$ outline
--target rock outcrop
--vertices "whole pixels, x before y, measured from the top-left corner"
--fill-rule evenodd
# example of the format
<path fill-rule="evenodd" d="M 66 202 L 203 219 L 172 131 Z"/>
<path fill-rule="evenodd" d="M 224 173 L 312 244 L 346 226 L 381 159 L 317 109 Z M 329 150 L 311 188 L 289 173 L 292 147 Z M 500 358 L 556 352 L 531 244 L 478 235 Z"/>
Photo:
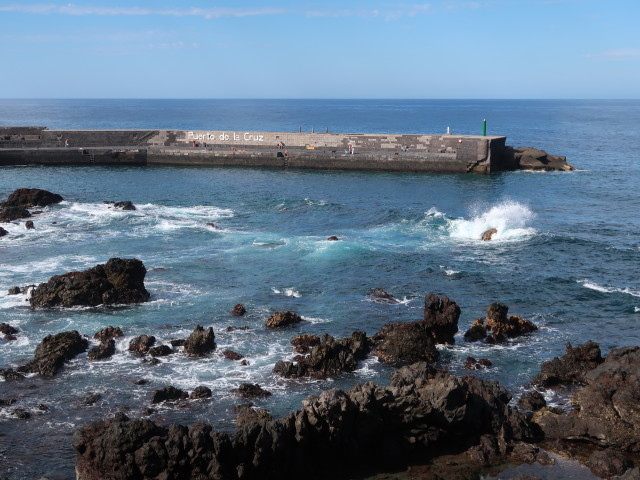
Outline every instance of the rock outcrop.
<path fill-rule="evenodd" d="M 275 312 L 272 316 L 268 318 L 264 325 L 268 328 L 280 328 L 287 327 L 294 324 L 301 322 L 302 318 L 294 312 L 290 311 L 281 311 L 279 312 Z"/>
<path fill-rule="evenodd" d="M 507 316 L 509 307 L 498 302 L 493 302 L 487 310 L 487 315 L 485 319 L 478 318 L 473 323 L 470 328 L 464 335 L 465 341 L 474 341 L 485 340 L 489 343 L 498 343 L 530 333 L 538 329 L 534 323 L 525 319 L 518 315 Z"/>
<path fill-rule="evenodd" d="M 136 210 L 136 208 L 134 204 L 130 201 L 117 201 L 119 202 L 111 201 L 105 201 L 102 203 L 113 205 L 114 208 L 126 211 L 132 211 Z"/>
<path fill-rule="evenodd" d="M 128 350 L 137 356 L 143 356 L 150 352 L 149 351 L 155 344 L 156 340 L 155 336 L 143 334 L 136 337 L 132 339 L 129 343 Z"/>
<path fill-rule="evenodd" d="M 195 357 L 205 356 L 216 348 L 215 337 L 212 326 L 205 330 L 201 325 L 197 325 L 187 339 L 184 345 L 184 351 L 188 356 Z"/>
<path fill-rule="evenodd" d="M 377 303 L 396 304 L 400 302 L 392 295 L 386 292 L 385 290 L 379 288 L 377 289 L 373 289 L 369 294 L 370 298 Z"/>
<path fill-rule="evenodd" d="M 264 389 L 258 384 L 242 383 L 238 388 L 233 390 L 232 392 L 241 397 L 246 398 L 255 398 L 268 397 L 272 395 L 272 393 Z"/>
<path fill-rule="evenodd" d="M 231 312 L 232 315 L 237 316 L 243 316 L 246 312 L 244 305 L 239 303 L 235 305 Z"/>
<path fill-rule="evenodd" d="M 541 367 L 541 372 L 533 380 L 533 384 L 545 388 L 549 388 L 572 384 L 580 385 L 585 383 L 584 377 L 587 372 L 597 367 L 604 361 L 598 344 L 594 342 L 590 341 L 574 349 L 570 343 L 566 344 L 564 355 L 543 363 Z"/>
<path fill-rule="evenodd" d="M 64 197 L 45 190 L 39 189 L 20 188 L 14 191 L 3 204 L 3 206 L 10 207 L 21 207 L 25 208 L 38 207 L 42 207 L 62 202 Z"/>
<path fill-rule="evenodd" d="M 371 337 L 374 347 L 372 354 L 378 357 L 379 361 L 396 366 L 401 366 L 423 361 L 432 362 L 438 358 L 439 354 L 431 331 L 426 326 L 424 321 L 417 322 L 399 322 L 386 324 L 375 334 Z"/>
<path fill-rule="evenodd" d="M 494 235 L 498 232 L 497 229 L 493 228 L 486 230 L 482 235 L 481 240 L 484 241 L 490 241 Z"/>
<path fill-rule="evenodd" d="M 8 207 L 0 208 L 0 223 L 6 223 L 14 221 L 19 219 L 31 217 L 31 213 L 27 209 L 23 207 L 13 206 Z"/>
<path fill-rule="evenodd" d="M 321 341 L 320 337 L 316 335 L 306 334 L 302 334 L 291 339 L 290 342 L 294 349 L 297 353 L 304 354 L 309 353 L 312 347 L 319 345 Z"/>
<path fill-rule="evenodd" d="M 182 400 L 188 398 L 188 393 L 178 388 L 172 386 L 168 386 L 161 389 L 155 391 L 152 398 L 152 403 L 158 403 Z"/>
<path fill-rule="evenodd" d="M 337 375 L 343 372 L 348 372 L 356 369 L 359 361 L 365 358 L 370 349 L 370 345 L 365 332 L 358 331 L 352 333 L 350 337 L 335 340 L 332 336 L 324 334 L 319 344 L 312 347 L 309 354 L 299 359 L 297 363 L 286 361 L 278 361 L 272 371 L 286 378 L 298 378 L 302 377 L 325 378 Z"/>
<path fill-rule="evenodd" d="M 80 335 L 77 331 L 74 330 L 46 336 L 36 348 L 34 354 L 34 359 L 26 365 L 17 368 L 18 372 L 27 373 L 36 373 L 41 375 L 50 377 L 55 375 L 62 367 L 64 363 L 70 360 L 79 354 L 87 350 L 89 344 L 88 340 Z"/>
<path fill-rule="evenodd" d="M 73 433 L 73 447 L 77 453 L 76 466 L 77 478 L 83 480 L 179 478 L 213 478 L 229 480 L 266 480 L 335 474 L 343 471 L 345 464 L 357 468 L 386 468 L 402 466 L 420 456 L 432 456 L 442 452 L 463 452 L 483 442 L 491 445 L 493 456 L 505 456 L 520 449 L 521 441 L 530 442 L 537 438 L 523 414 L 508 406 L 510 395 L 495 382 L 487 382 L 475 377 L 458 378 L 446 372 L 434 370 L 423 362 L 396 371 L 388 388 L 367 383 L 346 391 L 331 389 L 304 401 L 301 409 L 277 420 L 262 419 L 242 421 L 234 435 L 218 432 L 206 424 L 160 426 L 146 419 L 130 419 L 121 413 L 109 420 L 92 422 Z"/>
<path fill-rule="evenodd" d="M 530 147 L 511 147 L 507 146 L 505 153 L 511 165 L 516 169 L 542 171 L 569 171 L 576 169 L 566 161 L 566 157 L 562 156 L 552 155 L 542 150 Z"/>
<path fill-rule="evenodd" d="M 41 284 L 34 289 L 29 300 L 32 308 L 87 306 L 122 304 L 134 304 L 148 301 L 150 296 L 144 285 L 144 278 L 146 274 L 146 269 L 140 260 L 134 259 L 111 258 L 106 264 L 100 264 L 85 271 L 68 273 L 54 276 L 47 282 Z"/>
<path fill-rule="evenodd" d="M 458 332 L 458 322 L 461 312 L 460 308 L 455 301 L 451 300 L 446 296 L 440 298 L 432 292 L 425 296 L 424 313 L 424 325 L 430 332 L 435 342 L 439 344 L 451 344 L 455 343 L 454 335 Z"/>
<path fill-rule="evenodd" d="M 8 234 L 7 230 L 3 229 L 5 228 L 0 227 L 0 237 L 2 237 Z M 1 216 L 1 212 L 0 214 Z"/>
<path fill-rule="evenodd" d="M 100 360 L 104 359 L 109 358 L 115 353 L 115 340 L 111 338 L 103 340 L 97 345 L 90 349 L 87 355 L 89 360 Z"/>

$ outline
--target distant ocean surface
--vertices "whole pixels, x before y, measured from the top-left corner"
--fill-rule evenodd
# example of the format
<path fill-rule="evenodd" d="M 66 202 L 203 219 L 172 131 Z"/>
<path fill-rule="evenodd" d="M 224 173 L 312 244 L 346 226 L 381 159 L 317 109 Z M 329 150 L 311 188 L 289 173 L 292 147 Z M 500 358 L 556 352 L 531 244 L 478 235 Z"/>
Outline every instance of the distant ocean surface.
<path fill-rule="evenodd" d="M 17 341 L 0 340 L 0 369 L 26 363 L 44 336 L 73 329 L 89 336 L 109 325 L 120 326 L 125 334 L 111 360 L 90 362 L 81 354 L 53 379 L 31 378 L 19 383 L 0 382 L 0 400 L 16 399 L 14 405 L 0 409 L 0 475 L 12 479 L 74 479 L 73 431 L 84 423 L 122 411 L 164 423 L 207 422 L 222 430 L 234 430 L 233 406 L 243 402 L 229 392 L 243 382 L 258 383 L 274 396 L 253 402 L 279 416 L 300 407 L 301 399 L 331 387 L 349 388 L 367 380 L 386 384 L 393 369 L 370 358 L 356 372 L 324 381 L 287 381 L 271 373 L 276 361 L 294 356 L 288 339 L 300 333 L 346 336 L 356 329 L 371 335 L 388 322 L 421 320 L 425 294 L 432 292 L 450 297 L 461 306 L 460 331 L 453 346 L 441 348 L 440 366 L 463 375 L 466 356 L 490 359 L 494 367 L 473 374 L 499 381 L 518 397 L 544 361 L 564 353 L 565 343 L 599 342 L 603 351 L 640 342 L 640 101 L 381 100 L 0 100 L 0 125 L 77 129 L 178 129 L 252 131 L 304 131 L 352 133 L 426 133 L 479 134 L 486 118 L 490 135 L 506 135 L 508 145 L 538 147 L 554 154 L 565 155 L 578 171 L 557 173 L 512 172 L 490 175 L 442 175 L 184 167 L 0 167 L 0 201 L 19 187 L 42 188 L 62 195 L 65 201 L 34 217 L 35 230 L 26 230 L 23 223 L 2 224 L 10 234 L 0 239 L 0 320 L 21 329 Z M 54 275 L 103 263 L 112 257 L 135 257 L 145 262 L 151 302 L 133 307 L 29 310 L 26 295 L 8 296 L 9 287 L 42 283 Z M 194 360 L 179 354 L 161 358 L 161 364 L 152 367 L 126 352 L 129 340 L 140 334 L 154 334 L 162 344 L 188 335 L 197 324 L 214 329 L 218 348 L 213 356 Z M 496 300 L 541 327 L 535 334 L 497 346 L 464 343 L 462 333 Z M 159 406 L 154 413 L 146 412 L 153 392 L 169 384 L 190 391 L 201 384 L 213 389 L 213 399 L 188 402 L 188 407 Z M 268 331 L 262 326 L 269 315 L 277 310 L 295 310 L 305 321 L 285 331 Z M 381 287 L 401 301 L 393 305 L 374 303 L 367 293 Z M 228 348 L 247 356 L 248 367 L 226 359 L 219 353 Z M 132 200 L 137 211 L 114 211 L 102 202 Z M 242 318 L 228 314 L 236 303 L 243 303 L 249 312 Z M 479 241 L 483 230 L 499 228 L 494 242 Z M 23 407 L 31 412 L 31 419 L 17 419 L 11 411 Z M 251 328 L 225 332 L 229 325 Z M 325 241 L 334 234 L 342 241 Z"/>

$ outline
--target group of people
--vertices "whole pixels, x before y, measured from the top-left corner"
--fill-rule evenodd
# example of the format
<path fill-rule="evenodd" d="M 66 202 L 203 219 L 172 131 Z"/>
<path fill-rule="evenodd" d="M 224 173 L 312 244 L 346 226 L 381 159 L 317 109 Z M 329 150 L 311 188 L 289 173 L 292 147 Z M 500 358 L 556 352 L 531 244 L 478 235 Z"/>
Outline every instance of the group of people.
<path fill-rule="evenodd" d="M 345 153 L 354 154 L 355 154 L 355 147 L 351 144 L 349 144 L 347 150 L 345 150 Z"/>
<path fill-rule="evenodd" d="M 275 146 L 279 149 L 283 149 L 285 148 L 285 144 L 284 142 L 280 142 Z"/>

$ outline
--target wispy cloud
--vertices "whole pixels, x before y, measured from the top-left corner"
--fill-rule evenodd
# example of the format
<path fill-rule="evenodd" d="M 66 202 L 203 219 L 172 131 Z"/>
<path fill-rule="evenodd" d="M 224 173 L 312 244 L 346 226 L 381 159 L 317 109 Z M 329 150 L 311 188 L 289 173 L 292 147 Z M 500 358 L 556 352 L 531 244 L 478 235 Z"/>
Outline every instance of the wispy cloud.
<path fill-rule="evenodd" d="M 231 8 L 202 8 L 190 7 L 179 9 L 147 8 L 135 7 L 82 6 L 71 4 L 63 5 L 45 4 L 23 5 L 19 3 L 0 7 L 0 12 L 6 12 L 30 14 L 45 15 L 58 14 L 80 16 L 94 15 L 103 16 L 146 16 L 150 15 L 167 16 L 191 16 L 202 17 L 207 19 L 229 17 L 242 17 L 272 15 L 283 14 L 286 10 L 267 7 L 253 9 Z"/>
<path fill-rule="evenodd" d="M 636 58 L 640 59 L 640 49 L 614 49 L 606 51 L 603 52 L 586 54 L 585 56 L 591 58 L 614 59 L 623 59 Z"/>

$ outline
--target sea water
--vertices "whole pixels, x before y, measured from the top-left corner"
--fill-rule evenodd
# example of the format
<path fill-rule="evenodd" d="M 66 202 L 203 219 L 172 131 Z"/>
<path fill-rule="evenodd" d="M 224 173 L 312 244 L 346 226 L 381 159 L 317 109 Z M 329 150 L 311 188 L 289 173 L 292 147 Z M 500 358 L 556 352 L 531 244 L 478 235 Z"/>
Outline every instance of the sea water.
<path fill-rule="evenodd" d="M 421 320 L 425 294 L 447 295 L 460 305 L 462 313 L 455 345 L 440 348 L 439 366 L 463 375 L 466 356 L 489 359 L 494 367 L 472 373 L 502 383 L 518 398 L 544 361 L 562 354 L 567 343 L 599 342 L 604 354 L 613 348 L 639 344 L 640 300 L 640 101 L 351 101 L 17 100 L 0 102 L 0 125 L 40 125 L 52 128 L 161 128 L 215 130 L 318 131 L 381 133 L 430 133 L 477 134 L 486 118 L 490 134 L 507 135 L 509 145 L 538 147 L 565 156 L 578 170 L 558 173 L 510 172 L 485 176 L 184 167 L 0 167 L 0 200 L 20 187 L 43 188 L 62 195 L 65 200 L 34 217 L 35 230 L 27 230 L 22 221 L 2 225 L 10 234 L 0 239 L 0 320 L 20 329 L 15 341 L 0 340 L 0 368 L 15 367 L 30 360 L 38 343 L 47 335 L 74 329 L 88 336 L 109 325 L 121 327 L 125 335 L 112 359 L 90 362 L 81 354 L 52 379 L 31 377 L 21 382 L 0 382 L 0 400 L 15 399 L 15 404 L 0 411 L 0 474 L 12 479 L 75 477 L 71 432 L 85 423 L 123 410 L 131 417 L 145 416 L 162 424 L 207 422 L 222 431 L 234 431 L 233 406 L 243 402 L 230 392 L 242 382 L 258 383 L 274 395 L 253 402 L 278 417 L 300 407 L 301 399 L 331 387 L 349 388 L 366 380 L 386 384 L 393 369 L 368 358 L 355 372 L 324 380 L 285 380 L 271 373 L 275 362 L 294 357 L 289 338 L 302 333 L 343 337 L 358 329 L 371 335 L 388 322 Z M 148 270 L 145 283 L 152 296 L 148 303 L 131 306 L 30 310 L 27 294 L 8 296 L 9 287 L 39 284 L 54 275 L 102 264 L 112 257 L 140 258 Z M 186 337 L 197 324 L 215 329 L 217 351 L 199 360 L 175 353 L 153 366 L 126 352 L 129 340 L 140 334 L 156 335 L 159 344 Z M 509 306 L 509 312 L 534 321 L 540 329 L 528 336 L 497 345 L 463 342 L 462 333 L 496 300 Z M 213 390 L 213 398 L 148 409 L 153 392 L 169 384 L 189 391 L 203 384 Z M 278 310 L 295 310 L 305 321 L 285 330 L 267 331 L 263 322 Z M 381 287 L 401 301 L 396 304 L 375 303 L 368 292 Z M 119 211 L 102 201 L 132 200 L 136 211 Z M 244 355 L 249 365 L 225 359 L 220 353 L 227 348 Z M 479 236 L 490 227 L 499 229 L 492 242 L 482 242 Z M 236 302 L 248 308 L 244 318 L 229 315 Z M 30 410 L 31 419 L 16 419 L 13 408 Z M 227 326 L 250 327 L 245 330 L 225 331 Z M 562 404 L 564 399 L 548 395 L 550 401 Z M 326 241 L 333 234 L 341 241 Z"/>

